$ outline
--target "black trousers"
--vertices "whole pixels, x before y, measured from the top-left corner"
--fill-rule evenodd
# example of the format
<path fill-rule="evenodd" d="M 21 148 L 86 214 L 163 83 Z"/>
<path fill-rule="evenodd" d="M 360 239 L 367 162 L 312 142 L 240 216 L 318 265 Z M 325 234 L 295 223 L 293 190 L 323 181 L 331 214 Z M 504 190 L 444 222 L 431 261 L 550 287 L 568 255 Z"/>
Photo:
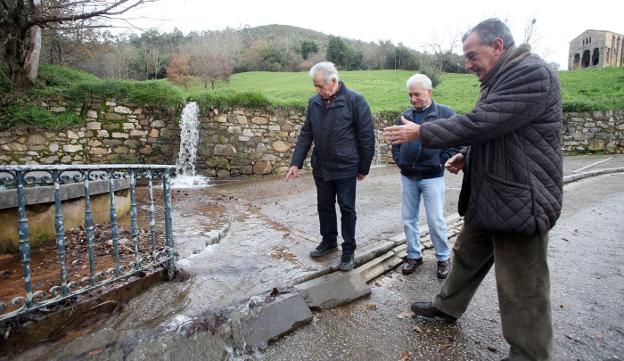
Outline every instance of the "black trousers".
<path fill-rule="evenodd" d="M 342 244 L 342 251 L 344 255 L 353 255 L 356 248 L 355 234 L 356 220 L 355 202 L 357 177 L 326 181 L 319 177 L 314 177 L 317 190 L 317 207 L 320 225 L 320 231 L 324 243 L 331 245 L 337 244 L 337 236 L 338 236 L 335 204 L 337 198 L 341 214 L 341 234 L 344 242 Z"/>

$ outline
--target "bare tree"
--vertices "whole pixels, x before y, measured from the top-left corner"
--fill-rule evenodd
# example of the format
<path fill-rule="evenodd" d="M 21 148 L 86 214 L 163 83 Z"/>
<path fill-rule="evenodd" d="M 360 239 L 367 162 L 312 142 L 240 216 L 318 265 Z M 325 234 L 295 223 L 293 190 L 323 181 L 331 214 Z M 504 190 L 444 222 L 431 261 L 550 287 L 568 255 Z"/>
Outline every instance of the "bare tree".
<path fill-rule="evenodd" d="M 83 21 L 87 19 L 110 19 L 122 14 L 129 10 L 152 0 L 45 0 L 0 0 L 0 40 L 4 50 L 3 57 L 8 69 L 8 77 L 17 87 L 26 87 L 31 85 L 37 77 L 41 44 L 41 27 L 49 27 L 55 24 L 69 24 L 86 26 Z M 102 24 L 93 23 L 88 26 L 106 26 Z"/>
<path fill-rule="evenodd" d="M 458 32 L 452 35 L 447 35 L 443 38 L 433 35 L 430 42 L 425 46 L 432 51 L 434 58 L 432 66 L 434 67 L 433 71 L 442 72 L 446 71 L 449 66 L 455 66 L 453 58 L 453 54 L 459 45 L 461 37 Z"/>

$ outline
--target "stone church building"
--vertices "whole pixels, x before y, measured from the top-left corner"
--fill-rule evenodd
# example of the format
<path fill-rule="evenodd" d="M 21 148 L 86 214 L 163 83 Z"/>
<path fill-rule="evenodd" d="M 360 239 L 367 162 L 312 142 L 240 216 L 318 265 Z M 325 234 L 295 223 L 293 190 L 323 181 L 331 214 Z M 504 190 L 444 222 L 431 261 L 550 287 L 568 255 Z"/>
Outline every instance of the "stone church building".
<path fill-rule="evenodd" d="M 570 42 L 569 53 L 568 69 L 571 70 L 591 67 L 595 68 L 612 67 L 624 67 L 624 35 L 609 31 L 595 30 L 586 30 L 581 34 Z"/>

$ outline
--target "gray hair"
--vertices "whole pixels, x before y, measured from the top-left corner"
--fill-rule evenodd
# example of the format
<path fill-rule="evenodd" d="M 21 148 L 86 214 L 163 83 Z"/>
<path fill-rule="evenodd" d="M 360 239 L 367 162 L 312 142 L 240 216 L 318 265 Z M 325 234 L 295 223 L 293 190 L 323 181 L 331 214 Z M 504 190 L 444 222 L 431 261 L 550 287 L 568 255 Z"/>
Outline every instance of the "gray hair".
<path fill-rule="evenodd" d="M 417 85 L 421 88 L 425 90 L 432 90 L 432 83 L 430 79 L 430 78 L 423 74 L 416 74 L 412 76 L 406 81 L 406 85 L 408 89 L 413 85 Z"/>
<path fill-rule="evenodd" d="M 324 76 L 324 81 L 327 83 L 334 79 L 337 81 L 339 80 L 338 71 L 335 66 L 332 62 L 320 62 L 311 67 L 309 74 L 310 77 L 314 78 L 317 73 L 322 72 Z"/>
<path fill-rule="evenodd" d="M 462 38 L 463 43 L 469 35 L 476 32 L 480 39 L 482 45 L 491 45 L 497 37 L 503 39 L 503 48 L 508 49 L 515 44 L 512 34 L 506 24 L 497 18 L 491 18 L 481 22 L 467 32 Z"/>

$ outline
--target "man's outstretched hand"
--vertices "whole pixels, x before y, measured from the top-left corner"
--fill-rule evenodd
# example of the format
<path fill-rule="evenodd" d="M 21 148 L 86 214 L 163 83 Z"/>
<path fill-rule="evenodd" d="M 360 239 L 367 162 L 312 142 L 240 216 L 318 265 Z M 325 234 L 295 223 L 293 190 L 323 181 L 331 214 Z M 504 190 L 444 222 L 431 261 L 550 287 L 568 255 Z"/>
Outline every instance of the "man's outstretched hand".
<path fill-rule="evenodd" d="M 420 138 L 420 125 L 414 123 L 410 121 L 403 116 L 401 116 L 402 125 L 396 125 L 385 127 L 382 135 L 386 141 L 394 145 L 403 143 Z"/>

